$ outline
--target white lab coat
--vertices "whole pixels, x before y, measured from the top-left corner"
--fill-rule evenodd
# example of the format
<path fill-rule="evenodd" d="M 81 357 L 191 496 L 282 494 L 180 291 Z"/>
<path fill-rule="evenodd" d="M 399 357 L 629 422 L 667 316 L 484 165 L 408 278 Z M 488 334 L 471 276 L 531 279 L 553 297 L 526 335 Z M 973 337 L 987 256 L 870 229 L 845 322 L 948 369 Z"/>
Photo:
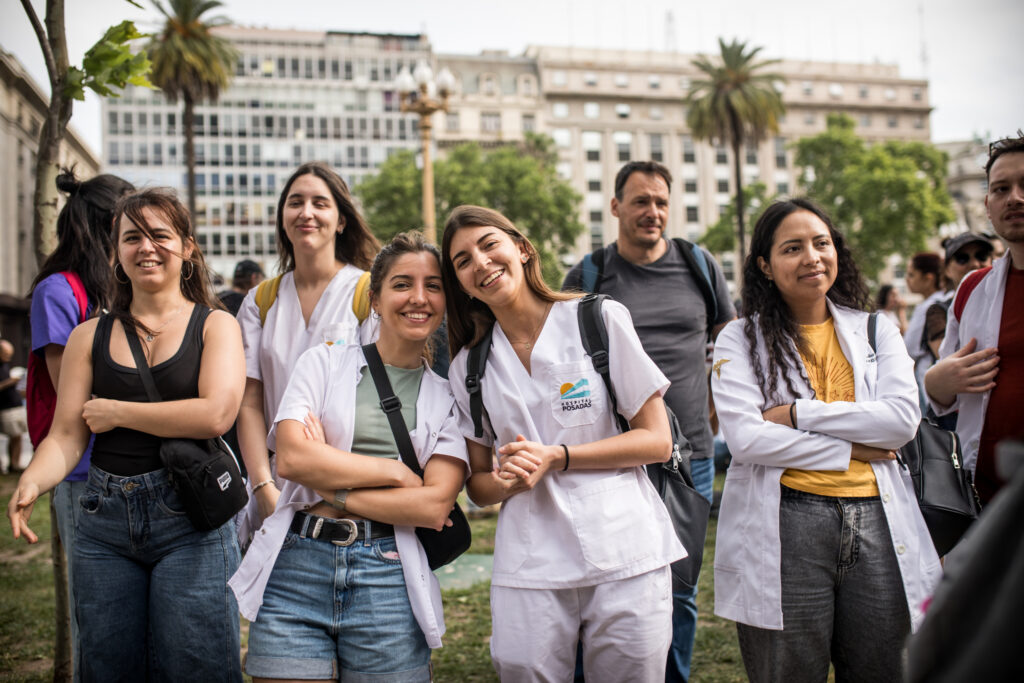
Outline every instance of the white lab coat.
<path fill-rule="evenodd" d="M 310 411 L 322 421 L 327 443 L 342 450 L 350 450 L 354 431 L 355 408 L 354 397 L 361 370 L 367 365 L 359 347 L 321 344 L 309 350 L 299 359 L 284 395 L 271 437 L 276 433 L 276 423 L 289 418 L 302 422 Z M 295 513 L 319 503 L 321 499 L 313 490 L 285 479 L 276 509 L 255 536 L 238 570 L 228 583 L 236 594 L 241 614 L 251 621 L 257 618 L 264 591 Z M 468 476 L 469 466 L 465 442 L 459 430 L 453 397 L 447 382 L 426 367 L 416 403 L 416 425 L 410 436 L 420 465 L 424 467 L 433 454 L 439 453 L 465 461 Z M 439 583 L 429 568 L 426 556 L 413 527 L 395 525 L 395 539 L 413 612 L 430 648 L 439 648 L 445 628 Z"/>
<path fill-rule="evenodd" d="M 971 293 L 959 321 L 951 308 L 947 318 L 946 334 L 939 351 L 940 358 L 944 358 L 958 350 L 973 338 L 977 338 L 977 350 L 997 347 L 999 338 L 1007 275 L 1012 266 L 1009 254 L 994 261 L 991 269 Z M 991 391 L 980 393 L 960 393 L 950 406 L 940 406 L 929 398 L 930 403 L 937 416 L 959 411 L 956 430 L 962 444 L 965 466 L 973 473 L 976 467 L 979 445 Z"/>
<path fill-rule="evenodd" d="M 790 395 L 780 374 L 777 402 L 766 400 L 754 374 L 743 319 L 730 323 L 717 338 L 712 385 L 721 428 L 733 458 L 727 474 L 718 525 L 715 564 L 715 614 L 764 629 L 783 629 L 779 524 L 780 478 L 786 468 L 837 471 L 849 469 L 851 441 L 890 450 L 900 447 L 914 436 L 920 419 L 912 362 L 895 326 L 880 316 L 877 331 L 877 355 L 871 351 L 867 337 L 867 313 L 829 304 L 839 343 L 854 372 L 856 402 L 827 403 L 810 398 L 812 391 L 805 379 L 795 377 L 798 396 Z M 901 574 L 913 630 L 923 619 L 922 606 L 941 577 L 941 567 L 917 503 L 910 477 L 895 461 L 874 461 L 872 465 Z M 798 430 L 763 420 L 763 410 L 795 401 Z M 758 338 L 758 351 L 765 374 L 767 353 L 762 339 Z"/>
<path fill-rule="evenodd" d="M 648 573 L 686 556 L 662 502 L 641 466 L 602 470 L 572 470 L 566 471 L 550 471 L 532 490 L 521 492 L 504 502 L 498 519 L 492 585 L 516 588 L 553 589 L 589 586 Z M 547 444 L 583 444 L 619 434 L 605 386 L 583 349 L 577 319 L 578 299 L 554 303 L 531 354 L 531 374 L 527 372 L 498 324 L 494 326 L 492 347 L 482 383 L 485 437 L 475 438 L 465 383 L 467 350 L 463 349 L 452 361 L 449 376 L 459 411 L 463 435 L 487 446 L 514 442 L 519 433 L 529 440 Z M 626 308 L 610 299 L 601 307 L 609 338 L 610 373 L 620 411 L 630 419 L 653 394 L 663 394 L 669 382 L 643 350 Z"/>

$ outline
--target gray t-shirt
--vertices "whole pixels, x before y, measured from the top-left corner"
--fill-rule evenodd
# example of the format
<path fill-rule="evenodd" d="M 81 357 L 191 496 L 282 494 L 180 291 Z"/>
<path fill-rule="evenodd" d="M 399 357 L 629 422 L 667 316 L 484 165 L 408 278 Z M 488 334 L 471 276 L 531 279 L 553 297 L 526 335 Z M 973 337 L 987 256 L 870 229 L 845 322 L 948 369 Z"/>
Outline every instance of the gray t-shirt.
<path fill-rule="evenodd" d="M 705 251 L 716 294 L 718 313 L 717 319 L 709 324 L 704 299 L 687 264 L 675 243 L 669 240 L 666 254 L 649 265 L 635 265 L 619 256 L 616 242 L 606 247 L 604 270 L 595 290 L 624 304 L 631 314 L 636 331 L 646 352 L 672 383 L 664 398 L 676 415 L 694 450 L 693 459 L 709 458 L 713 453 L 708 414 L 708 390 L 705 359 L 708 328 L 732 320 L 735 316 L 725 279 L 716 261 Z M 582 290 L 582 261 L 572 268 L 565 278 L 563 289 Z"/>

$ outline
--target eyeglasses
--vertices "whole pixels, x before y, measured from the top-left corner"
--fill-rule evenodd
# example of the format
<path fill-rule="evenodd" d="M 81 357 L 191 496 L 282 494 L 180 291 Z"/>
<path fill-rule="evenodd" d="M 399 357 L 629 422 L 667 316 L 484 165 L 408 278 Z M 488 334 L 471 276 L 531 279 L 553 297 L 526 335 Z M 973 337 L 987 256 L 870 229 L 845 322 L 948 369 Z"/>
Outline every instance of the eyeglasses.
<path fill-rule="evenodd" d="M 960 265 L 966 265 L 972 258 L 981 263 L 988 261 L 991 258 L 992 250 L 981 249 L 973 253 L 963 251 L 959 251 L 953 255 L 953 260 Z"/>

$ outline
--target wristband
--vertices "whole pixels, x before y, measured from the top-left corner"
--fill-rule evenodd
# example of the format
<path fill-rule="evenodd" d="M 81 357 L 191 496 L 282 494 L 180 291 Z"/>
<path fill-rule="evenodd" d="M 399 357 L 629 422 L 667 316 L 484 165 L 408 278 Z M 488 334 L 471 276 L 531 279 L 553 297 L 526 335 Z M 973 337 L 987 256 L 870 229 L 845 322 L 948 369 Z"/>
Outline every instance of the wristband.
<path fill-rule="evenodd" d="M 262 488 L 270 484 L 274 483 L 273 479 L 268 479 L 258 483 L 252 487 L 252 492 L 255 493 Z"/>
<path fill-rule="evenodd" d="M 795 429 L 797 429 L 796 417 L 795 412 L 795 401 L 790 404 L 789 412 L 792 426 Z"/>
<path fill-rule="evenodd" d="M 569 470 L 569 452 L 568 447 L 564 444 L 560 444 L 564 452 L 565 456 L 565 463 L 562 469 L 563 472 Z"/>
<path fill-rule="evenodd" d="M 346 503 L 348 494 L 350 493 L 350 489 L 340 489 L 335 492 L 333 505 L 335 508 L 342 512 L 346 511 Z"/>

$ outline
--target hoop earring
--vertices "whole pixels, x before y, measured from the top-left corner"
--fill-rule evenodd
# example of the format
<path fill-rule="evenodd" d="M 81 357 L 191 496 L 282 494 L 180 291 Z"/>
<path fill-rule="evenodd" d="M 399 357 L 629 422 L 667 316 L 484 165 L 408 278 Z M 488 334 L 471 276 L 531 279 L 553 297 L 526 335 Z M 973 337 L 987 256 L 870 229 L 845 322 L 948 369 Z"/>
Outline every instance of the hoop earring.
<path fill-rule="evenodd" d="M 381 319 L 381 316 L 379 312 L 375 310 L 374 310 L 370 312 L 374 319 L 379 320 Z"/>
<path fill-rule="evenodd" d="M 182 278 L 186 281 L 190 280 L 194 273 L 195 267 L 194 263 L 190 261 L 184 262 L 190 266 L 190 270 L 188 275 Z"/>
<path fill-rule="evenodd" d="M 113 271 L 113 276 L 116 281 L 121 284 L 129 284 L 130 280 L 124 272 L 123 266 L 118 262 L 114 264 Z M 125 279 L 123 280 L 117 277 L 118 267 L 121 267 L 121 271 L 124 275 Z"/>

